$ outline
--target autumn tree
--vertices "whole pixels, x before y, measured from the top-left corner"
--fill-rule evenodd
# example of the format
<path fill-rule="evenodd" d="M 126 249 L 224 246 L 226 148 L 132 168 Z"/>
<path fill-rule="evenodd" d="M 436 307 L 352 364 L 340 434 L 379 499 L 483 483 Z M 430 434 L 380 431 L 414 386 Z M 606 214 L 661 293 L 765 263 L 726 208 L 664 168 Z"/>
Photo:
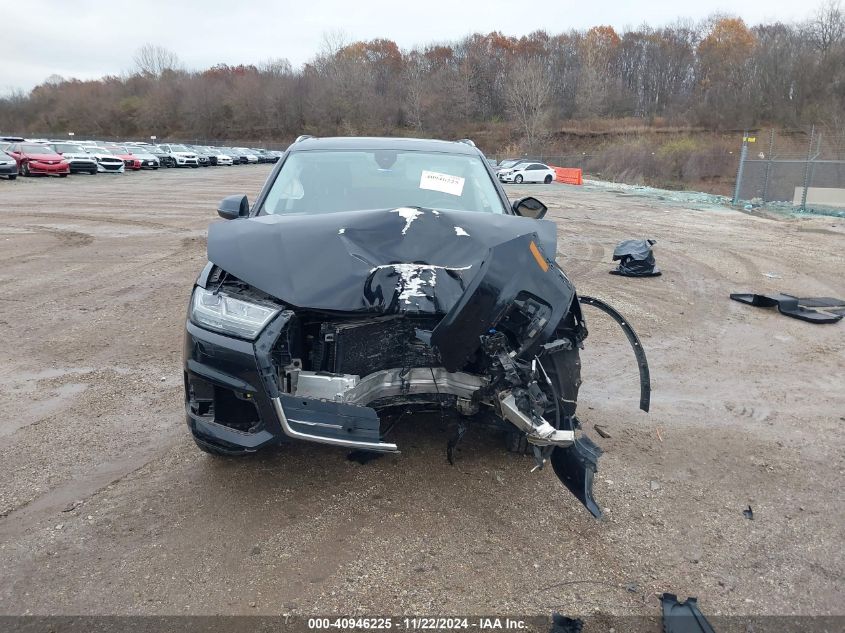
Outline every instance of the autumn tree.
<path fill-rule="evenodd" d="M 755 35 L 740 18 L 721 18 L 716 20 L 698 47 L 699 100 L 697 110 L 699 118 L 704 123 L 720 127 L 750 124 L 754 120 L 750 107 L 752 99 L 752 55 L 757 42 Z"/>

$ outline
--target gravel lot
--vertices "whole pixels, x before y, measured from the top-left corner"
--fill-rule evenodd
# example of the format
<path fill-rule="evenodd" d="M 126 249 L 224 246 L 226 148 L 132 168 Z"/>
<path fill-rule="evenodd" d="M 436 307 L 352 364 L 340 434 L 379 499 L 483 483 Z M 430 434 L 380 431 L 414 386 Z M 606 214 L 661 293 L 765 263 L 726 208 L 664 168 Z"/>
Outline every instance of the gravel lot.
<path fill-rule="evenodd" d="M 630 319 L 644 341 L 654 386 L 651 414 L 639 412 L 636 364 L 621 332 L 608 318 L 589 308 L 580 415 L 586 430 L 605 449 L 595 490 L 607 519 L 598 522 L 558 483 L 551 470 L 531 474 L 532 459 L 505 453 L 501 437 L 479 430 L 468 433 L 454 467 L 445 462 L 447 431 L 439 419 L 419 418 L 397 429 L 401 452 L 362 466 L 346 460 L 344 451 L 302 443 L 243 460 L 215 459 L 197 451 L 186 430 L 182 403 L 181 344 L 189 287 L 205 261 L 205 234 L 220 197 L 241 191 L 254 198 L 270 169 L 269 165 L 0 182 L 0 481 L 0 614 L 364 613 L 658 614 L 659 592 L 695 595 L 707 614 L 844 614 L 845 324 L 815 326 L 728 300 L 734 291 L 777 291 L 845 297 L 845 220 L 829 218 L 765 219 L 723 209 L 697 209 L 608 187 L 526 186 L 508 190 L 542 197 L 559 225 L 559 261 L 581 292 L 606 299 Z M 653 237 L 662 278 L 628 279 L 607 274 L 614 244 L 631 237 Z M 598 438 L 594 424 L 604 425 L 612 438 Z"/>

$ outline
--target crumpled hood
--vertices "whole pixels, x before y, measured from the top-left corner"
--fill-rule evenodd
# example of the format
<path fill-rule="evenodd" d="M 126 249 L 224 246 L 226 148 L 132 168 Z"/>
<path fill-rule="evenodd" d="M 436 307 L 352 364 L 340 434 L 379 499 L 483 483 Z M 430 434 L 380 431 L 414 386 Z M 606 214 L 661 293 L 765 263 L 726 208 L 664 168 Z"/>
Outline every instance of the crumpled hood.
<path fill-rule="evenodd" d="M 553 222 L 479 212 L 444 211 L 414 208 L 309 215 L 271 215 L 218 222 L 210 226 L 208 240 L 208 260 L 249 284 L 295 307 L 337 311 L 357 311 L 427 313 L 446 313 L 460 297 L 492 247 L 519 236 L 535 233 L 545 253 L 556 253 L 556 228 Z"/>

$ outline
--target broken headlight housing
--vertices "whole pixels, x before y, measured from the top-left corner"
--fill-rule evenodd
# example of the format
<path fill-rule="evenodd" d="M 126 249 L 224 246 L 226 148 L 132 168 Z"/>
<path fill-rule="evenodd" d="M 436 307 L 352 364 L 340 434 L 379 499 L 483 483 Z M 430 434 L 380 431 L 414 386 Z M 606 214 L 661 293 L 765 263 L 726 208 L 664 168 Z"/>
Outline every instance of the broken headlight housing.
<path fill-rule="evenodd" d="M 279 309 L 237 299 L 223 292 L 214 292 L 198 286 L 194 291 L 191 304 L 190 317 L 193 322 L 203 327 L 223 333 L 251 340 L 255 339 L 261 331 L 274 316 L 279 313 Z"/>

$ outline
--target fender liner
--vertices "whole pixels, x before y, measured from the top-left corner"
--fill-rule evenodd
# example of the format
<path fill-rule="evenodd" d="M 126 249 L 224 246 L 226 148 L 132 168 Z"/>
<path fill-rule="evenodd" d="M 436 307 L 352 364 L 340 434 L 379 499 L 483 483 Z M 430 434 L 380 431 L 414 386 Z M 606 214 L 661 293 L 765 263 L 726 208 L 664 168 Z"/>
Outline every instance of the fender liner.
<path fill-rule="evenodd" d="M 580 303 L 592 306 L 604 312 L 617 322 L 625 334 L 633 349 L 639 369 L 640 387 L 640 409 L 649 412 L 651 389 L 649 367 L 643 347 L 636 333 L 625 318 L 616 310 L 602 300 L 590 296 L 578 295 Z"/>

